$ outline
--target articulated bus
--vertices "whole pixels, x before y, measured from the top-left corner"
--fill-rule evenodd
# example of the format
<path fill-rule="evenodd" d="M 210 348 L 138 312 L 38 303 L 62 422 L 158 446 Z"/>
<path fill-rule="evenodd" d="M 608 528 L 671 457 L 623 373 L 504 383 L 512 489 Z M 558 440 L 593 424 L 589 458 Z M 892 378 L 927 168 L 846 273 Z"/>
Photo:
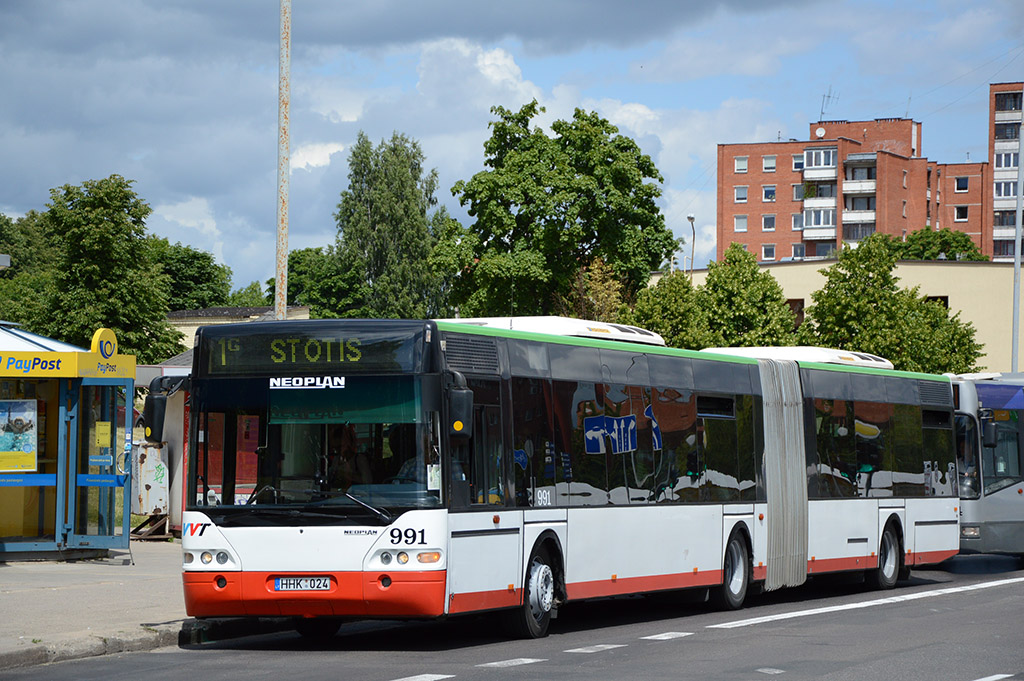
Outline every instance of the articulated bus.
<path fill-rule="evenodd" d="M 966 553 L 988 553 L 1024 556 L 1024 436 L 1024 374 L 1003 374 L 994 373 L 953 376 L 954 389 L 958 468 L 960 472 L 961 522 L 961 552 Z"/>
<path fill-rule="evenodd" d="M 748 592 L 795 586 L 820 573 L 859 572 L 873 588 L 890 588 L 914 566 L 936 563 L 957 554 L 959 533 L 951 379 L 878 368 L 877 358 L 804 348 L 796 361 L 669 349 L 656 334 L 632 327 L 555 318 L 445 320 L 352 320 L 285 321 L 211 326 L 198 329 L 191 377 L 187 504 L 183 519 L 183 580 L 187 613 L 196 617 L 292 616 L 303 635 L 332 636 L 344 618 L 436 618 L 495 610 L 516 635 L 541 638 L 560 607 L 573 600 L 698 588 L 727 610 L 742 607 Z M 150 439 L 160 439 L 159 384 L 144 413 Z"/>

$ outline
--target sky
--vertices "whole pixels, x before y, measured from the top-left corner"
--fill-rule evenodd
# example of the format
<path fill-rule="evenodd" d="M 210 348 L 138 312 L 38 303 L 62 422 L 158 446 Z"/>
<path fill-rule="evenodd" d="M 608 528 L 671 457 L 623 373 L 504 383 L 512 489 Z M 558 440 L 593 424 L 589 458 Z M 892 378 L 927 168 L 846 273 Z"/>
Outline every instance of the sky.
<path fill-rule="evenodd" d="M 484 169 L 483 147 L 495 104 L 515 111 L 535 98 L 546 110 L 538 124 L 571 118 L 575 108 L 597 112 L 638 143 L 664 176 L 660 206 L 670 229 L 685 240 L 678 262 L 702 268 L 715 254 L 716 160 L 717 144 L 808 138 L 811 121 L 908 117 L 923 123 L 923 156 L 944 163 L 986 158 L 988 83 L 1024 80 L 1024 3 L 1019 0 L 589 0 L 515 1 L 292 0 L 289 249 L 332 245 L 337 235 L 334 213 L 347 181 L 348 152 L 361 130 L 375 143 L 398 132 L 417 140 L 440 179 L 437 200 L 465 225 L 472 222 L 450 187 Z M 275 276 L 280 7 L 279 0 L 0 0 L 0 213 L 14 218 L 47 207 L 51 189 L 117 174 L 132 180 L 137 194 L 154 210 L 147 223 L 148 232 L 207 251 L 232 269 L 234 290 Z M 694 244 L 688 215 L 694 215 Z"/>

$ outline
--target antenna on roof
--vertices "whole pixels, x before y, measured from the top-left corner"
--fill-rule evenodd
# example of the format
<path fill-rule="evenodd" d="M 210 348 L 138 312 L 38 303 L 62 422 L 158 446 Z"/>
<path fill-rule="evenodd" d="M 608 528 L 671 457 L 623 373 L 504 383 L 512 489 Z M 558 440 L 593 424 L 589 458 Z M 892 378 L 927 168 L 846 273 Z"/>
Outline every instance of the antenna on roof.
<path fill-rule="evenodd" d="M 911 101 L 911 97 L 912 96 L 908 95 L 908 98 L 906 110 L 904 118 L 909 118 L 909 110 Z"/>
<path fill-rule="evenodd" d="M 822 103 L 819 116 L 819 123 L 824 119 L 824 114 L 827 108 L 832 104 L 838 102 L 839 98 L 839 93 L 833 93 L 832 86 L 830 84 L 827 91 L 822 98 Z"/>

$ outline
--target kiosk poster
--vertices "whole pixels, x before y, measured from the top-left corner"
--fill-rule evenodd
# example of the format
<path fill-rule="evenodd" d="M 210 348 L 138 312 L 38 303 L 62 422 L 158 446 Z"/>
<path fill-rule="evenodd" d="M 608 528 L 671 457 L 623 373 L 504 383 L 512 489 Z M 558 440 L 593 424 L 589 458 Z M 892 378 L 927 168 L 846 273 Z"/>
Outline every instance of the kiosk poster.
<path fill-rule="evenodd" d="M 35 400 L 0 400 L 0 473 L 21 472 L 37 471 L 37 434 L 37 405 Z"/>

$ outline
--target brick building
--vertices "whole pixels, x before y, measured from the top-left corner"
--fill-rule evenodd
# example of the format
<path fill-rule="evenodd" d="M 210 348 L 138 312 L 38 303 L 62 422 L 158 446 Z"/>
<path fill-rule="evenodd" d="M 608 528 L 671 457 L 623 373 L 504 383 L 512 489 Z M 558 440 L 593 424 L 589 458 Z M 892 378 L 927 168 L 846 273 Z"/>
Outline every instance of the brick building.
<path fill-rule="evenodd" d="M 989 158 L 982 162 L 941 164 L 922 156 L 922 124 L 901 118 L 866 121 L 823 121 L 811 124 L 808 140 L 718 145 L 717 256 L 720 260 L 729 244 L 737 241 L 764 262 L 832 257 L 842 243 L 855 244 L 875 231 L 899 237 L 928 225 L 968 232 L 983 253 L 997 260 L 1012 258 L 1022 87 L 1022 82 L 990 85 Z"/>

